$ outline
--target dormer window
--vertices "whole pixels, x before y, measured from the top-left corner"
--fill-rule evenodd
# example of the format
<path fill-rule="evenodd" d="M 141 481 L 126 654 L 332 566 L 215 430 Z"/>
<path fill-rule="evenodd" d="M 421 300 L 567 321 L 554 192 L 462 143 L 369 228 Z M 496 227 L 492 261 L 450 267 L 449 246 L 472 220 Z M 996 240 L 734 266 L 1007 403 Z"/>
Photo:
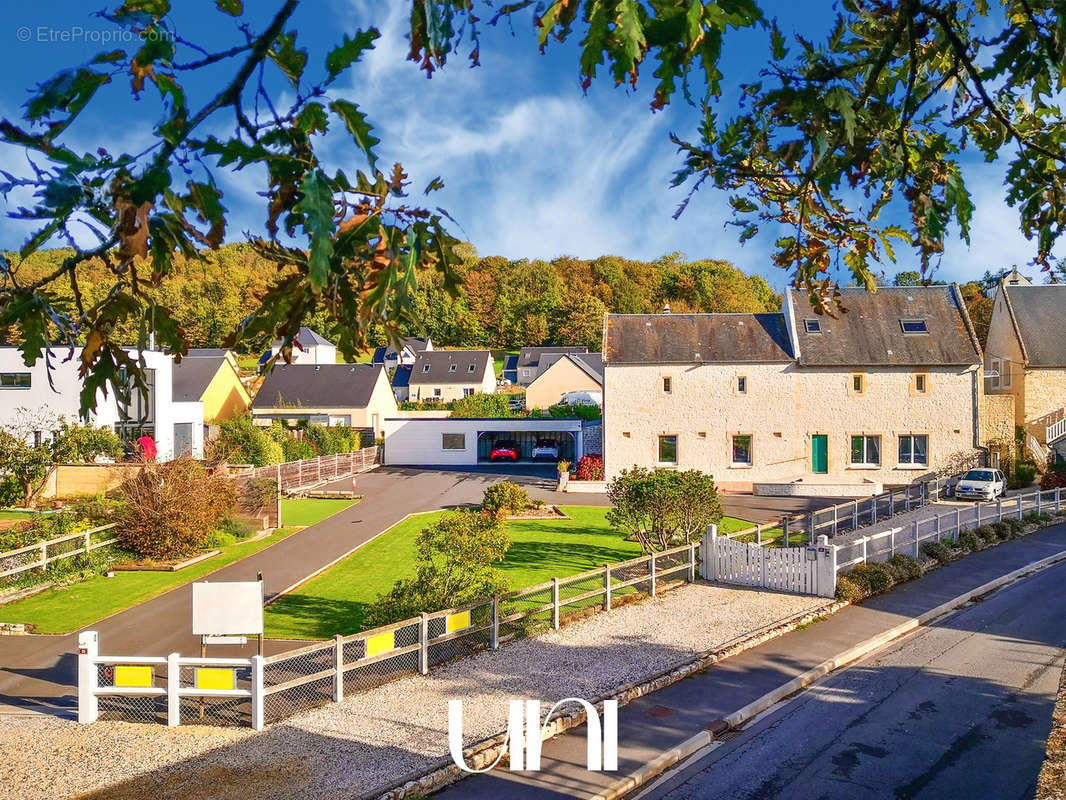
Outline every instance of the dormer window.
<path fill-rule="evenodd" d="M 921 334 L 928 334 L 929 331 L 926 320 L 921 318 L 913 318 L 909 319 L 900 319 L 901 328 L 904 334 L 916 335 Z"/>
<path fill-rule="evenodd" d="M 457 364 L 451 364 L 449 367 L 449 372 L 456 372 L 457 368 Z"/>
<path fill-rule="evenodd" d="M 431 370 L 429 369 L 431 368 L 429 364 L 425 364 L 423 367 L 423 373 L 427 373 Z"/>
<path fill-rule="evenodd" d="M 816 319 L 804 319 L 804 325 L 805 331 L 809 334 L 821 334 L 820 320 Z"/>
<path fill-rule="evenodd" d="M 468 367 L 468 372 L 470 373 L 474 373 L 476 369 L 476 365 L 472 362 Z"/>

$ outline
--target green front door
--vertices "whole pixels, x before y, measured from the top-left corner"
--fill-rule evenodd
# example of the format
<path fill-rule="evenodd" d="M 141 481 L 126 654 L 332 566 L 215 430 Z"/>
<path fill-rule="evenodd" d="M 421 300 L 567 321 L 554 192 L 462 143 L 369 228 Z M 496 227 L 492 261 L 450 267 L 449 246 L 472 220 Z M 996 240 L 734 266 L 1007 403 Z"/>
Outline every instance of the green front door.
<path fill-rule="evenodd" d="M 824 474 L 828 472 L 827 439 L 827 434 L 812 435 L 812 471 L 817 474 Z"/>

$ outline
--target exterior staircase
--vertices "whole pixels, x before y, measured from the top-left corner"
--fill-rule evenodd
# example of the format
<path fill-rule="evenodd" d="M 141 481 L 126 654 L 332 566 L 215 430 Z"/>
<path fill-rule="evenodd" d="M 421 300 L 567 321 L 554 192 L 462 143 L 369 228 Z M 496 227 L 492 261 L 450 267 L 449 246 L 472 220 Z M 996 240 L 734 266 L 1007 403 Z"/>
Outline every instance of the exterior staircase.
<path fill-rule="evenodd" d="M 1059 417 L 1057 421 L 1053 422 L 1046 427 L 1045 444 L 1051 445 L 1060 440 L 1066 438 L 1066 408 L 1060 410 L 1054 415 Z"/>

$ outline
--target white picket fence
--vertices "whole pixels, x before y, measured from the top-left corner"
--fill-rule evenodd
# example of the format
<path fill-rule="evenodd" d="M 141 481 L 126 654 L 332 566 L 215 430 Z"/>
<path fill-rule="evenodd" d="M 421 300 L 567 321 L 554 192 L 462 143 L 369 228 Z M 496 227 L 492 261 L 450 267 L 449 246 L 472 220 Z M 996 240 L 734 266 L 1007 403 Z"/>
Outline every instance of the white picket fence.
<path fill-rule="evenodd" d="M 90 552 L 113 544 L 118 541 L 116 537 L 109 537 L 94 541 L 93 536 L 116 528 L 116 523 L 106 525 L 36 543 L 5 552 L 0 553 L 0 579 L 36 569 L 45 570 L 50 563 Z M 80 542 L 80 546 L 69 544 Z"/>
<path fill-rule="evenodd" d="M 716 525 L 710 525 L 701 543 L 701 573 L 705 579 L 721 582 L 805 594 L 829 597 L 835 595 L 836 547 L 829 545 L 826 536 L 820 535 L 816 546 L 767 548 L 754 543 L 744 543 L 718 534 Z"/>

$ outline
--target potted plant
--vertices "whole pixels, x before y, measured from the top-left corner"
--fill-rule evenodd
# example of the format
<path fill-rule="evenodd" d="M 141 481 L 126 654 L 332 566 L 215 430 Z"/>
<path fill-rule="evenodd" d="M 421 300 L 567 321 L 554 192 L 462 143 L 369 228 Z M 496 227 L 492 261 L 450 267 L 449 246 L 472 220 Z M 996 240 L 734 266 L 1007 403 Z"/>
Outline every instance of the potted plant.
<path fill-rule="evenodd" d="M 569 470 L 572 462 L 565 460 L 560 460 L 557 465 L 558 475 L 558 491 L 564 491 L 568 483 L 570 475 Z"/>

